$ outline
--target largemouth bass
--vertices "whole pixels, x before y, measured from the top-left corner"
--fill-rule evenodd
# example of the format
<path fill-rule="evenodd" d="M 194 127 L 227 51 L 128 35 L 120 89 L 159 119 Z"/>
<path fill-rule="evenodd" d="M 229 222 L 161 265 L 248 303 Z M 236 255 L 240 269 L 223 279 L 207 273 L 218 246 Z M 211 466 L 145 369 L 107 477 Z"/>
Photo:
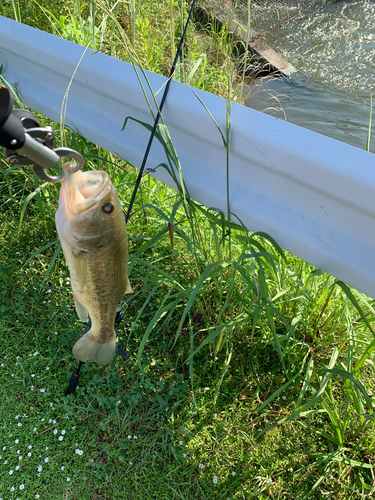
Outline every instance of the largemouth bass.
<path fill-rule="evenodd" d="M 71 172 L 75 163 L 65 163 L 64 168 L 64 180 L 60 191 L 59 204 L 55 217 L 56 226 L 66 261 L 69 268 L 76 311 L 80 320 L 85 321 L 89 316 L 91 320 L 91 329 L 73 346 L 73 356 L 83 362 L 91 361 L 101 364 L 110 363 L 114 357 L 116 346 L 116 337 L 114 326 L 117 306 L 125 293 L 133 293 L 127 275 L 128 255 L 126 225 L 116 190 L 107 173 L 102 171 Z"/>

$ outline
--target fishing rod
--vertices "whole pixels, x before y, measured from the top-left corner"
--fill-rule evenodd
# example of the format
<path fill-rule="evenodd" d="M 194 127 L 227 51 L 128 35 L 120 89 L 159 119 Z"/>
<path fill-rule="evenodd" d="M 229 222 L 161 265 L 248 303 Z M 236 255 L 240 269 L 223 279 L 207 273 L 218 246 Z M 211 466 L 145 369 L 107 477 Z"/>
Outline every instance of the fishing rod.
<path fill-rule="evenodd" d="M 130 214 L 134 201 L 145 167 L 151 147 L 156 131 L 157 127 L 161 114 L 169 89 L 172 79 L 172 77 L 176 69 L 177 62 L 182 48 L 186 33 L 190 20 L 194 7 L 196 0 L 193 0 L 191 6 L 185 26 L 176 53 L 170 72 L 164 91 L 160 105 L 158 110 L 147 146 L 145 152 L 140 169 L 135 185 L 128 208 L 125 218 L 126 223 L 130 216 Z"/>
<path fill-rule="evenodd" d="M 62 157 L 74 159 L 76 163 L 73 172 L 81 170 L 84 165 L 84 158 L 80 153 L 72 149 L 63 147 L 54 149 L 54 132 L 52 127 L 41 127 L 37 119 L 31 112 L 24 109 L 13 109 L 14 99 L 12 92 L 4 87 L 0 87 L 0 146 L 4 147 L 7 160 L 11 165 L 25 166 L 30 165 L 41 179 L 55 184 L 63 180 L 63 175 L 51 176 L 45 171 L 56 166 Z M 175 70 L 178 62 L 187 30 L 192 14 L 196 0 L 193 0 L 189 12 L 172 65 L 155 120 L 129 204 L 124 222 L 128 221 L 138 188 L 140 184 L 151 147 Z M 124 359 L 128 358 L 128 353 L 119 346 L 120 338 L 117 326 L 123 318 L 125 313 L 121 312 L 122 302 L 117 307 L 115 322 L 115 328 L 117 339 L 116 353 Z M 79 361 L 77 368 L 73 374 L 64 395 L 74 394 L 79 380 L 81 367 L 84 362 Z M 91 322 L 89 321 L 85 333 L 90 330 Z"/>
<path fill-rule="evenodd" d="M 169 75 L 154 123 L 141 165 L 139 172 L 133 191 L 125 218 L 127 224 L 131 211 L 143 174 L 150 150 L 161 115 L 162 110 L 169 90 L 173 75 L 176 69 L 187 30 L 189 24 L 196 0 L 193 0 L 190 9 L 188 16 L 176 53 Z M 76 369 L 71 378 L 68 386 L 65 392 L 66 396 L 74 393 L 78 384 L 81 366 L 85 362 L 79 361 Z M 120 343 L 120 338 L 117 326 L 123 318 L 125 313 L 121 313 L 121 304 L 119 304 L 120 310 L 117 311 L 115 322 L 115 328 L 118 339 L 118 344 Z M 128 358 L 128 353 L 122 349 L 117 345 L 116 352 L 118 354 L 124 359 Z M 86 333 L 90 330 L 91 322 L 89 322 L 85 332 Z"/>

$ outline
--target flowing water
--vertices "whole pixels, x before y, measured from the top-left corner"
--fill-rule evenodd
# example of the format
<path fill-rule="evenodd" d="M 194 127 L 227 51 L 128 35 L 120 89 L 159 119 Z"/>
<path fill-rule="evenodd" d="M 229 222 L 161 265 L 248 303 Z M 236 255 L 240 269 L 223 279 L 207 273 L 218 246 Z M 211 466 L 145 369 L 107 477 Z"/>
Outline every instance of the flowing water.
<path fill-rule="evenodd" d="M 248 90 L 246 105 L 255 109 L 269 113 L 293 123 L 363 149 L 366 145 L 369 124 L 371 91 L 374 95 L 374 109 L 375 107 L 375 0 L 338 0 L 326 3 L 317 10 L 312 9 L 265 35 L 264 40 L 299 70 L 289 78 L 278 78 L 257 80 Z M 375 135 L 373 131 L 370 151 L 375 152 Z"/>

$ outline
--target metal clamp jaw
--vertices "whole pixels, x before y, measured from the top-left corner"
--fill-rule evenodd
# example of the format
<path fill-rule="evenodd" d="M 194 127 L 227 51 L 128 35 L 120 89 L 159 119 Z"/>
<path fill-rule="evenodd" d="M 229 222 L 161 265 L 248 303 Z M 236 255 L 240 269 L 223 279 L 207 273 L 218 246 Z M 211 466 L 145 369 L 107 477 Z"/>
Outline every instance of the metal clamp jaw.
<path fill-rule="evenodd" d="M 55 176 L 48 175 L 46 170 L 56 166 L 62 156 L 74 159 L 78 163 L 72 172 L 80 171 L 84 165 L 84 158 L 75 150 L 68 148 L 58 148 L 54 149 L 54 133 L 52 127 L 41 127 L 33 114 L 27 110 L 21 109 L 13 109 L 14 98 L 10 91 L 6 88 L 0 88 L 0 145 L 5 148 L 5 154 L 9 163 L 13 165 L 31 165 L 38 176 L 45 181 L 53 183 L 57 183 L 63 180 L 63 175 Z"/>

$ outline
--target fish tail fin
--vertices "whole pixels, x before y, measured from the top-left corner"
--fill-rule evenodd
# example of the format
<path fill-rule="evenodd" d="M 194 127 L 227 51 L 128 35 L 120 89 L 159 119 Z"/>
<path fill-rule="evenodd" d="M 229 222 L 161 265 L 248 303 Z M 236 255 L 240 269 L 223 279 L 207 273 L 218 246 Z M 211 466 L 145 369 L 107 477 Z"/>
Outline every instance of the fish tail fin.
<path fill-rule="evenodd" d="M 95 336 L 89 331 L 80 338 L 73 347 L 73 356 L 77 359 L 83 362 L 92 361 L 104 365 L 110 363 L 113 359 L 116 348 L 116 336 L 114 331 L 113 336 L 103 343 L 102 339 Z"/>

